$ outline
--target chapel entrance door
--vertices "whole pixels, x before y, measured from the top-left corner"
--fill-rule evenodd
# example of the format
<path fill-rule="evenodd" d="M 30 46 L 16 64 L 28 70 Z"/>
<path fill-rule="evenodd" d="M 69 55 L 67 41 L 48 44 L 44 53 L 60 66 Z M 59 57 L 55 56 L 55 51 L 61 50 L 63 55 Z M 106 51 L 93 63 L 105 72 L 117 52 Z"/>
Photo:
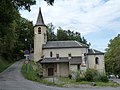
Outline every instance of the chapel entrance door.
<path fill-rule="evenodd" d="M 54 73 L 53 70 L 54 72 L 53 68 L 48 68 L 48 76 L 53 76 Z"/>

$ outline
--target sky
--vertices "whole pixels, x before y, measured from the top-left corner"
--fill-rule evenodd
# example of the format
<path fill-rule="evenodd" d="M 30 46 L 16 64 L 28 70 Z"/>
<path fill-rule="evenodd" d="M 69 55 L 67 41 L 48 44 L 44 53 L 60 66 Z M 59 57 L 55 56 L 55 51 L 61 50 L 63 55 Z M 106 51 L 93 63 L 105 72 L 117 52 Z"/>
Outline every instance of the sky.
<path fill-rule="evenodd" d="M 47 3 L 43 0 L 37 0 L 36 5 L 31 6 L 31 12 L 29 12 L 26 10 L 20 10 L 20 12 L 21 16 L 31 21 L 33 21 L 33 24 L 35 24 L 37 19 L 37 16 L 39 11 L 39 7 L 41 7 L 43 17 L 45 24 L 51 23 L 51 21 L 56 28 L 61 27 L 66 30 L 70 29 L 71 30 L 80 32 L 82 36 L 84 36 L 87 40 L 87 41 L 91 43 L 91 47 L 89 48 L 97 49 L 104 52 L 107 47 L 108 44 L 110 39 L 112 39 L 120 33 L 120 0 L 55 0 L 54 5 L 52 6 L 47 5 Z"/>

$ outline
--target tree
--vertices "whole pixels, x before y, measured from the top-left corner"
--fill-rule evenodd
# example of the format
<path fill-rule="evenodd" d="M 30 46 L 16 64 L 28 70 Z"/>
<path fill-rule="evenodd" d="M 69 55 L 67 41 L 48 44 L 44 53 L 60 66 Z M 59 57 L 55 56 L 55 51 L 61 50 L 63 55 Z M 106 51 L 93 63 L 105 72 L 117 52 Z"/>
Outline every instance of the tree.
<path fill-rule="evenodd" d="M 9 29 L 8 27 L 6 31 L 5 29 L 5 33 L 4 36 L 0 38 L 0 48 L 1 46 L 0 50 L 0 54 L 8 60 L 11 61 L 16 60 L 21 53 L 20 51 L 26 49 L 27 47 L 27 49 L 31 48 L 29 47 L 30 43 L 31 43 L 33 47 L 33 35 L 34 37 L 33 32 L 33 26 L 32 22 L 29 21 L 23 18 L 19 17 L 19 18 L 13 21 L 13 23 L 11 23 Z M 25 41 L 25 37 L 26 38 L 28 39 L 26 43 Z"/>
<path fill-rule="evenodd" d="M 16 34 L 18 37 L 17 43 L 16 41 L 17 47 L 21 48 L 18 50 L 23 49 L 21 50 L 25 49 L 29 49 L 30 47 L 29 46 L 31 43 L 33 47 L 33 42 L 34 30 L 33 23 L 30 21 L 26 20 L 26 19 L 21 17 L 18 23 L 16 24 L 20 25 L 16 28 L 17 30 L 16 29 Z M 26 43 L 25 40 L 25 39 L 27 39 Z"/>
<path fill-rule="evenodd" d="M 47 26 L 47 40 L 50 41 L 55 41 L 56 39 L 56 35 L 54 33 L 55 26 L 51 23 L 50 22 Z"/>
<path fill-rule="evenodd" d="M 63 30 L 60 26 L 57 30 L 57 39 L 58 41 L 63 40 L 63 41 L 66 40 L 74 40 L 82 43 L 88 46 L 90 46 L 90 44 L 88 44 L 86 39 L 83 37 L 81 39 L 81 34 L 79 32 L 75 32 L 70 30 Z"/>
<path fill-rule="evenodd" d="M 25 25 L 20 25 L 24 22 L 21 22 L 20 18 L 21 19 L 19 12 L 20 9 L 25 9 L 29 11 L 30 11 L 30 6 L 35 4 L 35 0 L 0 0 L 0 30 L 1 28 L 0 33 L 0 55 L 1 55 L 10 61 L 14 60 L 14 59 L 17 49 L 21 44 L 17 42 L 20 42 L 20 38 L 21 32 L 19 31 L 26 28 L 26 25 L 25 27 L 21 27 Z M 34 26 L 32 25 L 32 23 L 31 26 L 30 24 L 27 28 L 27 30 L 29 26 L 29 28 Z M 26 20 L 24 24 L 27 24 L 28 25 L 27 20 Z M 32 35 L 32 33 L 29 33 L 29 35 Z M 30 40 L 32 40 L 31 37 Z M 23 41 L 22 44 L 24 44 Z M 27 33 L 28 35 L 28 32 Z"/>
<path fill-rule="evenodd" d="M 35 4 L 37 2 L 34 0 L 0 0 L 0 26 L 2 27 L 6 26 L 5 27 L 11 23 L 17 16 L 18 13 L 19 15 L 19 10 L 21 9 L 25 9 L 30 11 L 30 6 Z"/>
<path fill-rule="evenodd" d="M 30 7 L 32 5 L 36 4 L 36 0 L 8 0 L 12 2 L 12 4 L 16 10 L 25 9 L 29 11 L 31 10 Z"/>
<path fill-rule="evenodd" d="M 88 45 L 90 44 L 87 44 L 87 40 L 83 37 L 82 38 L 82 43 Z"/>
<path fill-rule="evenodd" d="M 68 37 L 64 30 L 60 27 L 57 29 L 57 40 L 59 41 L 63 41 L 68 40 Z"/>
<path fill-rule="evenodd" d="M 43 0 L 46 1 L 48 5 L 53 5 L 54 1 L 55 0 Z"/>
<path fill-rule="evenodd" d="M 111 39 L 108 45 L 108 47 L 105 55 L 105 59 L 106 71 L 110 74 L 114 73 L 115 74 L 119 74 L 120 77 L 120 71 L 119 73 L 120 69 L 120 34 L 119 34 L 113 39 Z"/>

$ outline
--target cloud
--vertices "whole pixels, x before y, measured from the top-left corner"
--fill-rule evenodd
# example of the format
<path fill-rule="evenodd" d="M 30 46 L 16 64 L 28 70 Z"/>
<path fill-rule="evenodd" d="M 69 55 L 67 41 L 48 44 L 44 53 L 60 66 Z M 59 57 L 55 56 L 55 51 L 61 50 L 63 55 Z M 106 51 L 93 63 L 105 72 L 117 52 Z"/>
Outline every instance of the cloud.
<path fill-rule="evenodd" d="M 76 31 L 78 31 L 84 35 L 89 35 L 96 32 L 96 33 L 100 32 L 109 31 L 109 30 L 116 33 L 120 33 L 120 0 L 55 0 L 54 6 L 48 6 L 44 0 L 37 0 L 37 5 L 32 6 L 31 12 L 30 13 L 27 11 L 20 11 L 22 16 L 29 19 L 29 20 L 33 21 L 34 25 L 36 22 L 37 17 L 38 13 L 39 6 L 40 7 L 42 8 L 42 12 L 44 20 L 46 24 L 51 22 L 57 27 L 61 27 L 64 29 L 68 29 Z"/>
<path fill-rule="evenodd" d="M 42 7 L 43 16 L 46 24 L 47 23 L 52 22 L 56 27 L 60 26 L 66 29 L 72 29 L 76 31 L 80 31 L 81 33 L 86 34 L 90 32 L 94 32 L 98 30 L 100 30 L 100 26 L 102 29 L 104 26 L 106 27 L 112 24 L 116 25 L 118 28 L 117 24 L 120 23 L 120 21 L 118 22 L 115 20 L 120 18 L 120 0 L 55 0 L 54 6 L 49 6 L 43 1 L 37 1 L 37 5 L 32 7 L 32 11 L 28 14 L 28 12 L 25 12 L 25 14 L 23 14 L 23 16 L 29 18 L 31 21 L 32 19 L 34 23 L 34 25 L 37 18 L 38 10 L 39 7 Z"/>

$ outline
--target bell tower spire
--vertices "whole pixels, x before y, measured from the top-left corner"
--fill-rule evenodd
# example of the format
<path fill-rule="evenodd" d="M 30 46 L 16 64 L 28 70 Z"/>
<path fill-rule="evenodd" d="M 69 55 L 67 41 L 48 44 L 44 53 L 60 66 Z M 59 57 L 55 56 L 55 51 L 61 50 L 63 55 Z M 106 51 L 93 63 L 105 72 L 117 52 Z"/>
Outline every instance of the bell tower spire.
<path fill-rule="evenodd" d="M 45 26 L 43 18 L 41 11 L 41 7 L 39 7 L 39 11 L 36 24 L 34 25 L 37 26 Z"/>
<path fill-rule="evenodd" d="M 41 8 L 39 8 L 39 11 L 36 23 L 34 27 L 34 61 L 36 62 L 40 60 L 43 55 L 42 51 L 42 47 L 44 43 L 45 45 L 47 41 L 46 28 L 46 24 L 45 26 L 44 21 L 42 15 Z"/>

